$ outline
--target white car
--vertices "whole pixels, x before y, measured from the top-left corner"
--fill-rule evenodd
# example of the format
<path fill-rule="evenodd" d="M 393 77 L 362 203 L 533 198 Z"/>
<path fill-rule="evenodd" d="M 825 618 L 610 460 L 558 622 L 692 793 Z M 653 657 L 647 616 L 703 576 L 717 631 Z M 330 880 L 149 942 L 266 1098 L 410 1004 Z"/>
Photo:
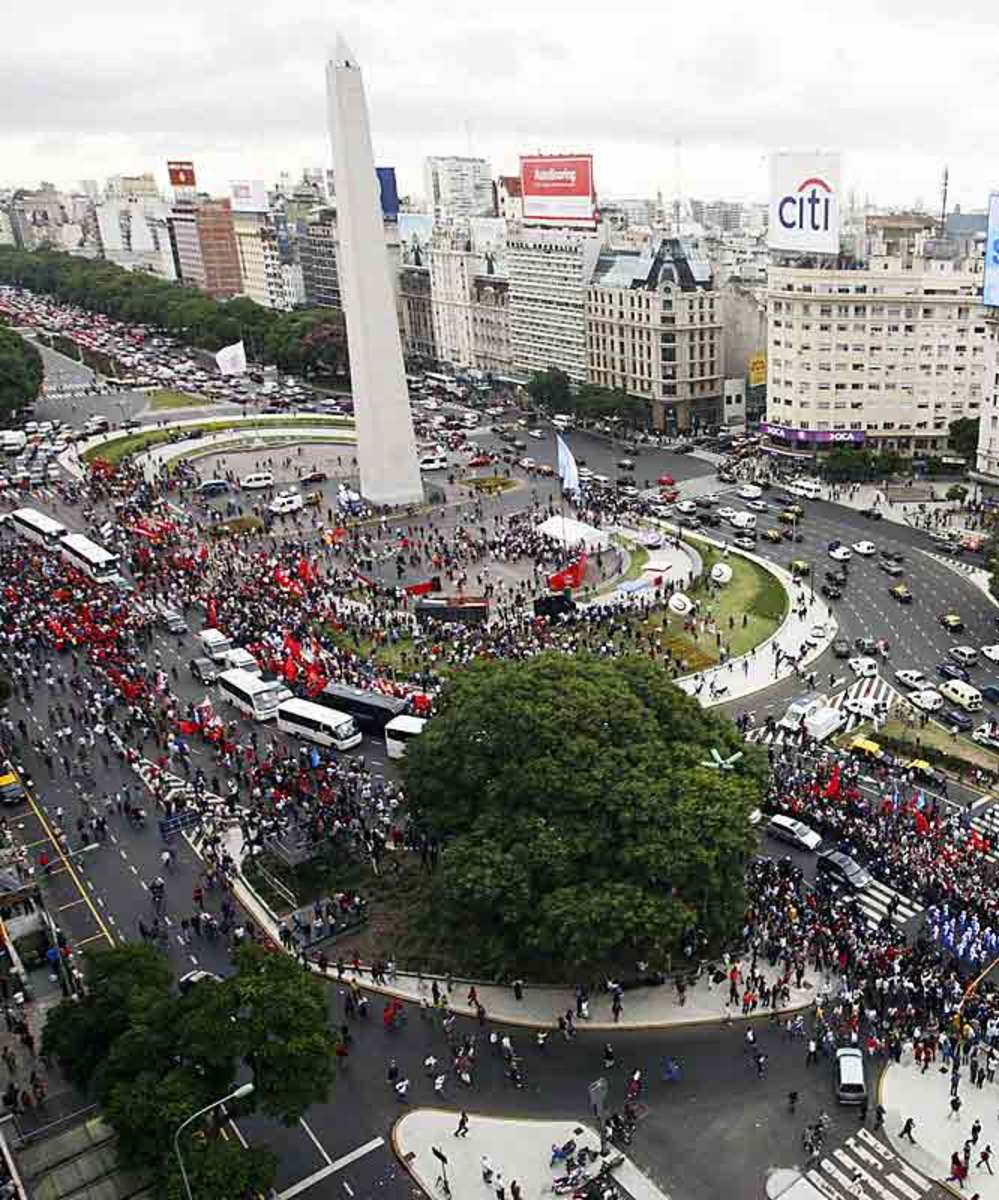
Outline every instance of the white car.
<path fill-rule="evenodd" d="M 747 501 L 746 508 L 759 513 L 763 513 L 768 511 L 768 506 L 766 502 L 757 499 Z"/>
<path fill-rule="evenodd" d="M 828 632 L 827 627 L 823 624 L 819 623 L 812 626 L 804 640 L 806 645 L 810 647 L 814 647 L 826 637 Z"/>
<path fill-rule="evenodd" d="M 885 705 L 883 701 L 877 701 L 868 697 L 853 697 L 844 701 L 843 708 L 849 714 L 865 720 L 871 720 L 878 716 L 883 715 L 885 710 Z"/>
<path fill-rule="evenodd" d="M 272 514 L 279 515 L 290 513 L 300 510 L 304 507 L 304 499 L 300 493 L 293 491 L 281 491 L 269 505 L 269 510 Z"/>
<path fill-rule="evenodd" d="M 895 672 L 895 677 L 897 681 L 907 688 L 917 690 L 932 689 L 932 680 L 922 672 L 914 669 L 903 669 Z"/>
<path fill-rule="evenodd" d="M 536 467 L 536 461 L 530 457 L 524 457 L 519 460 L 518 466 L 525 470 L 530 470 Z"/>
<path fill-rule="evenodd" d="M 663 538 L 662 534 L 654 530 L 646 530 L 641 533 L 639 539 L 642 546 L 649 549 L 658 549 L 662 547 L 663 543 Z"/>
<path fill-rule="evenodd" d="M 696 504 L 691 500 L 682 500 L 676 504 L 676 511 L 683 515 L 693 515 L 697 510 Z"/>
<path fill-rule="evenodd" d="M 762 494 L 762 489 L 756 485 L 750 484 L 744 484 L 739 488 L 737 493 L 739 497 L 745 500 L 755 500 L 760 498 Z"/>
<path fill-rule="evenodd" d="M 999 747 L 999 729 L 993 724 L 989 723 L 985 723 L 975 729 L 971 736 L 974 741 L 978 744 L 994 748 Z"/>
<path fill-rule="evenodd" d="M 243 478 L 240 482 L 240 487 L 245 490 L 260 490 L 273 486 L 274 480 L 273 472 L 266 471 L 264 472 L 257 472 Z"/>
<path fill-rule="evenodd" d="M 841 545 L 836 547 L 828 552 L 830 559 L 839 562 L 849 561 L 852 556 L 851 550 L 845 546 Z"/>
<path fill-rule="evenodd" d="M 999 662 L 999 644 L 994 644 L 980 648 L 982 656 L 992 662 Z"/>
<path fill-rule="evenodd" d="M 859 555 L 866 557 L 873 556 L 876 552 L 876 546 L 870 541 L 864 540 L 858 542 L 853 545 L 853 550 Z"/>
<path fill-rule="evenodd" d="M 944 701 L 942 695 L 933 688 L 929 688 L 911 693 L 908 697 L 909 702 L 922 711 L 929 713 L 937 712 L 943 707 Z"/>
<path fill-rule="evenodd" d="M 528 431 L 528 436 L 536 440 L 544 440 L 544 434 L 542 430 L 538 429 L 532 429 Z"/>
<path fill-rule="evenodd" d="M 857 656 L 849 659 L 848 665 L 857 678 L 870 678 L 876 676 L 878 672 L 878 664 L 875 659 L 867 656 Z"/>
<path fill-rule="evenodd" d="M 735 516 L 737 511 L 729 506 L 723 506 L 717 509 L 717 515 L 723 520 L 729 521 Z"/>
<path fill-rule="evenodd" d="M 977 665 L 978 653 L 976 649 L 970 646 L 964 645 L 959 645 L 948 648 L 948 656 L 965 668 Z"/>

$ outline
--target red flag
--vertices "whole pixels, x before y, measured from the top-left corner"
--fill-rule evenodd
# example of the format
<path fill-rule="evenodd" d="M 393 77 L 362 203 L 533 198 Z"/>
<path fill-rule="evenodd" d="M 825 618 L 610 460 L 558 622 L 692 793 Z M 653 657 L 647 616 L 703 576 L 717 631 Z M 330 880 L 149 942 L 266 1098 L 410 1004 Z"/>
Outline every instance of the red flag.
<path fill-rule="evenodd" d="M 292 659 L 296 662 L 301 661 L 301 645 L 294 637 L 290 631 L 286 633 L 283 642 L 283 648 Z"/>
<path fill-rule="evenodd" d="M 206 622 L 208 628 L 217 628 L 217 604 L 215 598 L 211 597 L 208 601 L 207 605 Z"/>
<path fill-rule="evenodd" d="M 303 557 L 298 564 L 297 573 L 300 580 L 304 583 L 309 583 L 312 578 L 312 570 L 307 559 Z"/>
<path fill-rule="evenodd" d="M 929 831 L 929 823 L 922 812 L 917 811 L 915 815 L 915 823 L 916 831 L 921 835 L 925 836 Z"/>
<path fill-rule="evenodd" d="M 289 655 L 283 666 L 282 671 L 286 680 L 291 683 L 296 680 L 298 673 L 298 668 L 293 658 Z"/>
<path fill-rule="evenodd" d="M 823 797 L 828 798 L 835 799 L 839 797 L 841 788 L 840 777 L 840 769 L 838 765 L 834 768 L 828 783 L 823 792 Z"/>

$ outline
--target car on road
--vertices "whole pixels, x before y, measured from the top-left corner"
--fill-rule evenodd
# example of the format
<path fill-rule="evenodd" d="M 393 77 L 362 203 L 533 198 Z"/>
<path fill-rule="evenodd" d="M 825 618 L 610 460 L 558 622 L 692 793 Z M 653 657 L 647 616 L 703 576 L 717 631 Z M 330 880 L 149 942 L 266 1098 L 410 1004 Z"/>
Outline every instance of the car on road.
<path fill-rule="evenodd" d="M 878 663 L 874 658 L 867 656 L 857 656 L 850 658 L 848 665 L 858 679 L 869 678 L 876 676 L 878 672 Z"/>
<path fill-rule="evenodd" d="M 301 494 L 295 491 L 288 490 L 279 492 L 269 506 L 269 511 L 275 515 L 285 515 L 301 510 L 304 506 L 304 500 Z"/>
<path fill-rule="evenodd" d="M 826 570 L 824 576 L 827 581 L 837 586 L 844 587 L 848 580 L 847 573 L 839 569 L 833 568 Z"/>
<path fill-rule="evenodd" d="M 827 583 L 823 583 L 820 587 L 821 594 L 828 599 L 835 600 L 842 598 L 843 594 L 842 589 L 834 585 Z"/>
<path fill-rule="evenodd" d="M 490 454 L 484 452 L 480 452 L 472 457 L 469 461 L 468 465 L 472 467 L 478 467 L 490 465 L 494 462 L 494 457 Z"/>
<path fill-rule="evenodd" d="M 746 533 L 742 533 L 733 539 L 734 545 L 742 549 L 751 551 L 756 549 L 756 543 L 754 538 Z"/>
<path fill-rule="evenodd" d="M 878 563 L 879 568 L 887 574 L 893 577 L 897 577 L 904 574 L 904 570 L 903 566 L 893 561 L 885 559 L 881 559 Z"/>
<path fill-rule="evenodd" d="M 635 461 L 629 458 L 622 458 L 617 461 L 617 466 L 619 470 L 630 471 L 635 471 Z"/>
<path fill-rule="evenodd" d="M 803 535 L 794 528 L 796 527 L 788 525 L 782 532 L 782 536 L 783 540 L 798 542 L 799 543 L 803 541 Z"/>
<path fill-rule="evenodd" d="M 802 821 L 782 814 L 776 814 L 769 819 L 766 826 L 766 831 L 771 837 L 805 851 L 818 851 L 822 844 L 822 836 Z"/>
<path fill-rule="evenodd" d="M 690 516 L 696 513 L 697 507 L 693 500 L 684 500 L 677 503 L 676 507 L 676 511 L 682 515 Z"/>
<path fill-rule="evenodd" d="M 914 706 L 924 712 L 931 713 L 937 712 L 943 708 L 944 701 L 940 693 L 933 688 L 926 688 L 910 694 L 907 699 Z"/>
<path fill-rule="evenodd" d="M 671 487 L 675 485 L 675 478 L 670 474 L 666 473 L 659 476 L 656 483 L 661 487 Z"/>
<path fill-rule="evenodd" d="M 545 435 L 541 429 L 536 428 L 528 430 L 528 436 L 535 440 L 543 440 Z"/>
<path fill-rule="evenodd" d="M 932 688 L 933 684 L 931 679 L 922 672 L 915 669 L 901 669 L 894 672 L 895 679 L 905 687 L 910 689 L 921 690 L 927 688 Z"/>
<path fill-rule="evenodd" d="M 947 660 L 938 663 L 936 669 L 938 675 L 945 679 L 952 680 L 959 680 L 966 683 L 970 682 L 970 677 L 966 669 L 958 664 Z"/>
<path fill-rule="evenodd" d="M 766 502 L 762 500 L 757 499 L 755 500 L 750 500 L 746 502 L 746 508 L 759 513 L 764 513 L 768 511 L 768 506 Z"/>
<path fill-rule="evenodd" d="M 536 460 L 528 456 L 518 459 L 518 466 L 524 470 L 533 470 L 537 465 Z"/>
<path fill-rule="evenodd" d="M 943 773 L 936 769 L 928 762 L 922 759 L 914 759 L 904 764 L 904 768 L 911 772 L 915 778 L 924 784 L 940 788 L 944 787 L 946 783 L 946 778 Z"/>
<path fill-rule="evenodd" d="M 874 543 L 866 540 L 861 540 L 853 545 L 854 552 L 863 557 L 869 557 L 876 554 L 876 547 Z"/>
<path fill-rule="evenodd" d="M 200 655 L 189 662 L 189 669 L 192 677 L 204 685 L 210 685 L 216 681 L 220 673 L 218 665 L 211 659 Z"/>
<path fill-rule="evenodd" d="M 816 866 L 816 874 L 836 884 L 858 892 L 869 886 L 872 881 L 870 874 L 852 857 L 840 851 L 831 849 L 823 851 L 819 854 Z"/>
<path fill-rule="evenodd" d="M 179 610 L 164 606 L 159 611 L 158 616 L 160 624 L 172 634 L 181 635 L 189 632 L 189 627 L 187 621 Z"/>
<path fill-rule="evenodd" d="M 779 521 L 785 524 L 796 524 L 799 520 L 799 516 L 790 509 L 785 509 L 779 513 L 778 518 Z"/>
<path fill-rule="evenodd" d="M 221 976 L 209 971 L 200 968 L 188 972 L 178 978 L 178 987 L 181 993 L 185 994 L 199 984 L 205 982 L 222 983 Z"/>
<path fill-rule="evenodd" d="M 841 545 L 837 545 L 828 551 L 829 557 L 834 561 L 841 562 L 845 562 L 850 560 L 852 556 L 852 552 L 848 547 Z"/>
<path fill-rule="evenodd" d="M 324 471 L 320 469 L 316 469 L 302 476 L 300 482 L 304 484 L 322 483 L 328 480 L 328 474 Z"/>
<path fill-rule="evenodd" d="M 197 491 L 200 496 L 208 498 L 228 493 L 230 489 L 229 481 L 222 479 L 211 479 L 203 482 L 199 485 Z"/>
<path fill-rule="evenodd" d="M 991 748 L 999 748 L 999 726 L 991 722 L 987 722 L 976 728 L 972 734 L 972 740 L 981 745 L 987 746 Z"/>
<path fill-rule="evenodd" d="M 641 532 L 639 536 L 639 541 L 642 546 L 648 549 L 658 549 L 662 547 L 663 543 L 663 535 L 656 530 L 649 529 Z"/>
<path fill-rule="evenodd" d="M 981 648 L 981 652 L 982 656 L 992 662 L 999 663 L 999 644 L 992 644 Z"/>
<path fill-rule="evenodd" d="M 881 520 L 883 515 L 880 510 L 871 507 L 860 510 L 861 515 L 867 519 L 876 520 Z"/>
<path fill-rule="evenodd" d="M 913 594 L 908 585 L 904 583 L 900 583 L 888 589 L 888 594 L 899 603 L 906 604 L 912 603 L 913 599 Z"/>
<path fill-rule="evenodd" d="M 965 732 L 973 728 L 974 722 L 971 716 L 967 713 L 955 708 L 947 708 L 937 715 L 937 721 L 949 728 L 954 728 L 960 731 Z"/>
<path fill-rule="evenodd" d="M 872 720 L 885 714 L 887 706 L 884 701 L 874 699 L 870 697 L 852 697 L 844 701 L 843 708 L 849 715 L 855 716 L 862 720 Z"/>
<path fill-rule="evenodd" d="M 783 539 L 783 535 L 782 531 L 771 526 L 763 531 L 762 536 L 766 541 L 779 544 Z"/>
<path fill-rule="evenodd" d="M 863 1051 L 855 1046 L 844 1046 L 836 1050 L 835 1065 L 835 1093 L 837 1102 L 843 1105 L 861 1105 L 866 1107 L 868 1100 Z"/>
<path fill-rule="evenodd" d="M 990 684 L 979 685 L 979 690 L 984 700 L 991 704 L 999 704 L 999 683 L 988 683 Z"/>
<path fill-rule="evenodd" d="M 680 496 L 679 490 L 676 488 L 664 488 L 660 495 L 660 499 L 667 503 L 674 503 L 679 500 Z"/>
<path fill-rule="evenodd" d="M 273 486 L 274 482 L 274 476 L 272 472 L 266 471 L 254 473 L 243 478 L 240 482 L 240 487 L 244 490 L 262 490 Z"/>
<path fill-rule="evenodd" d="M 13 805 L 19 803 L 26 798 L 27 793 L 17 773 L 11 769 L 0 774 L 0 804 L 7 805 Z"/>
<path fill-rule="evenodd" d="M 905 562 L 905 555 L 901 552 L 884 549 L 881 552 L 881 559 L 899 564 Z"/>
<path fill-rule="evenodd" d="M 966 668 L 977 665 L 978 653 L 976 649 L 970 646 L 964 645 L 950 647 L 948 650 L 948 656 Z"/>
<path fill-rule="evenodd" d="M 941 615 L 938 619 L 940 625 L 950 632 L 962 632 L 964 629 L 964 623 L 959 614 L 952 612 L 948 612 Z"/>
<path fill-rule="evenodd" d="M 847 639 L 843 638 L 838 638 L 833 642 L 832 647 L 833 655 L 838 659 L 845 659 L 851 656 L 852 647 Z"/>
<path fill-rule="evenodd" d="M 729 506 L 722 506 L 717 509 L 717 515 L 723 520 L 729 521 L 734 515 L 735 517 L 737 511 Z"/>

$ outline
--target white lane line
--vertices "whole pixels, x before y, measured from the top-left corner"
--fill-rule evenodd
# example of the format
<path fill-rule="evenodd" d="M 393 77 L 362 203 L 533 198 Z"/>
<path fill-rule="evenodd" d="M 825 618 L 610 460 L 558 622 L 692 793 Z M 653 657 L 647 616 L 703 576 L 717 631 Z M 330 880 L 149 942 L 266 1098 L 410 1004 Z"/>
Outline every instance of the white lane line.
<path fill-rule="evenodd" d="M 384 1145 L 384 1138 L 377 1137 L 327 1166 L 302 1179 L 278 1195 L 278 1200 L 291 1200 L 314 1186 L 318 1183 L 362 1157 Z"/>
<path fill-rule="evenodd" d="M 300 1118 L 299 1123 L 316 1148 L 327 1165 L 332 1165 L 332 1159 L 308 1124 L 305 1122 L 304 1118 Z"/>

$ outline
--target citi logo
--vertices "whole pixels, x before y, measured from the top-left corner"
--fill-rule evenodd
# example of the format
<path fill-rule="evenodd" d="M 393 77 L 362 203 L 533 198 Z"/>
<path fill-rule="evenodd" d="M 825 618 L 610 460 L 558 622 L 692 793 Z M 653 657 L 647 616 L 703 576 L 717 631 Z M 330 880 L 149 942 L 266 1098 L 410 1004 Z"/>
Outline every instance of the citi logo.
<path fill-rule="evenodd" d="M 780 200 L 777 207 L 779 221 L 784 228 L 820 232 L 827 232 L 831 228 L 833 197 L 833 190 L 822 178 L 810 177 L 798 185 L 797 194 L 787 195 Z"/>

